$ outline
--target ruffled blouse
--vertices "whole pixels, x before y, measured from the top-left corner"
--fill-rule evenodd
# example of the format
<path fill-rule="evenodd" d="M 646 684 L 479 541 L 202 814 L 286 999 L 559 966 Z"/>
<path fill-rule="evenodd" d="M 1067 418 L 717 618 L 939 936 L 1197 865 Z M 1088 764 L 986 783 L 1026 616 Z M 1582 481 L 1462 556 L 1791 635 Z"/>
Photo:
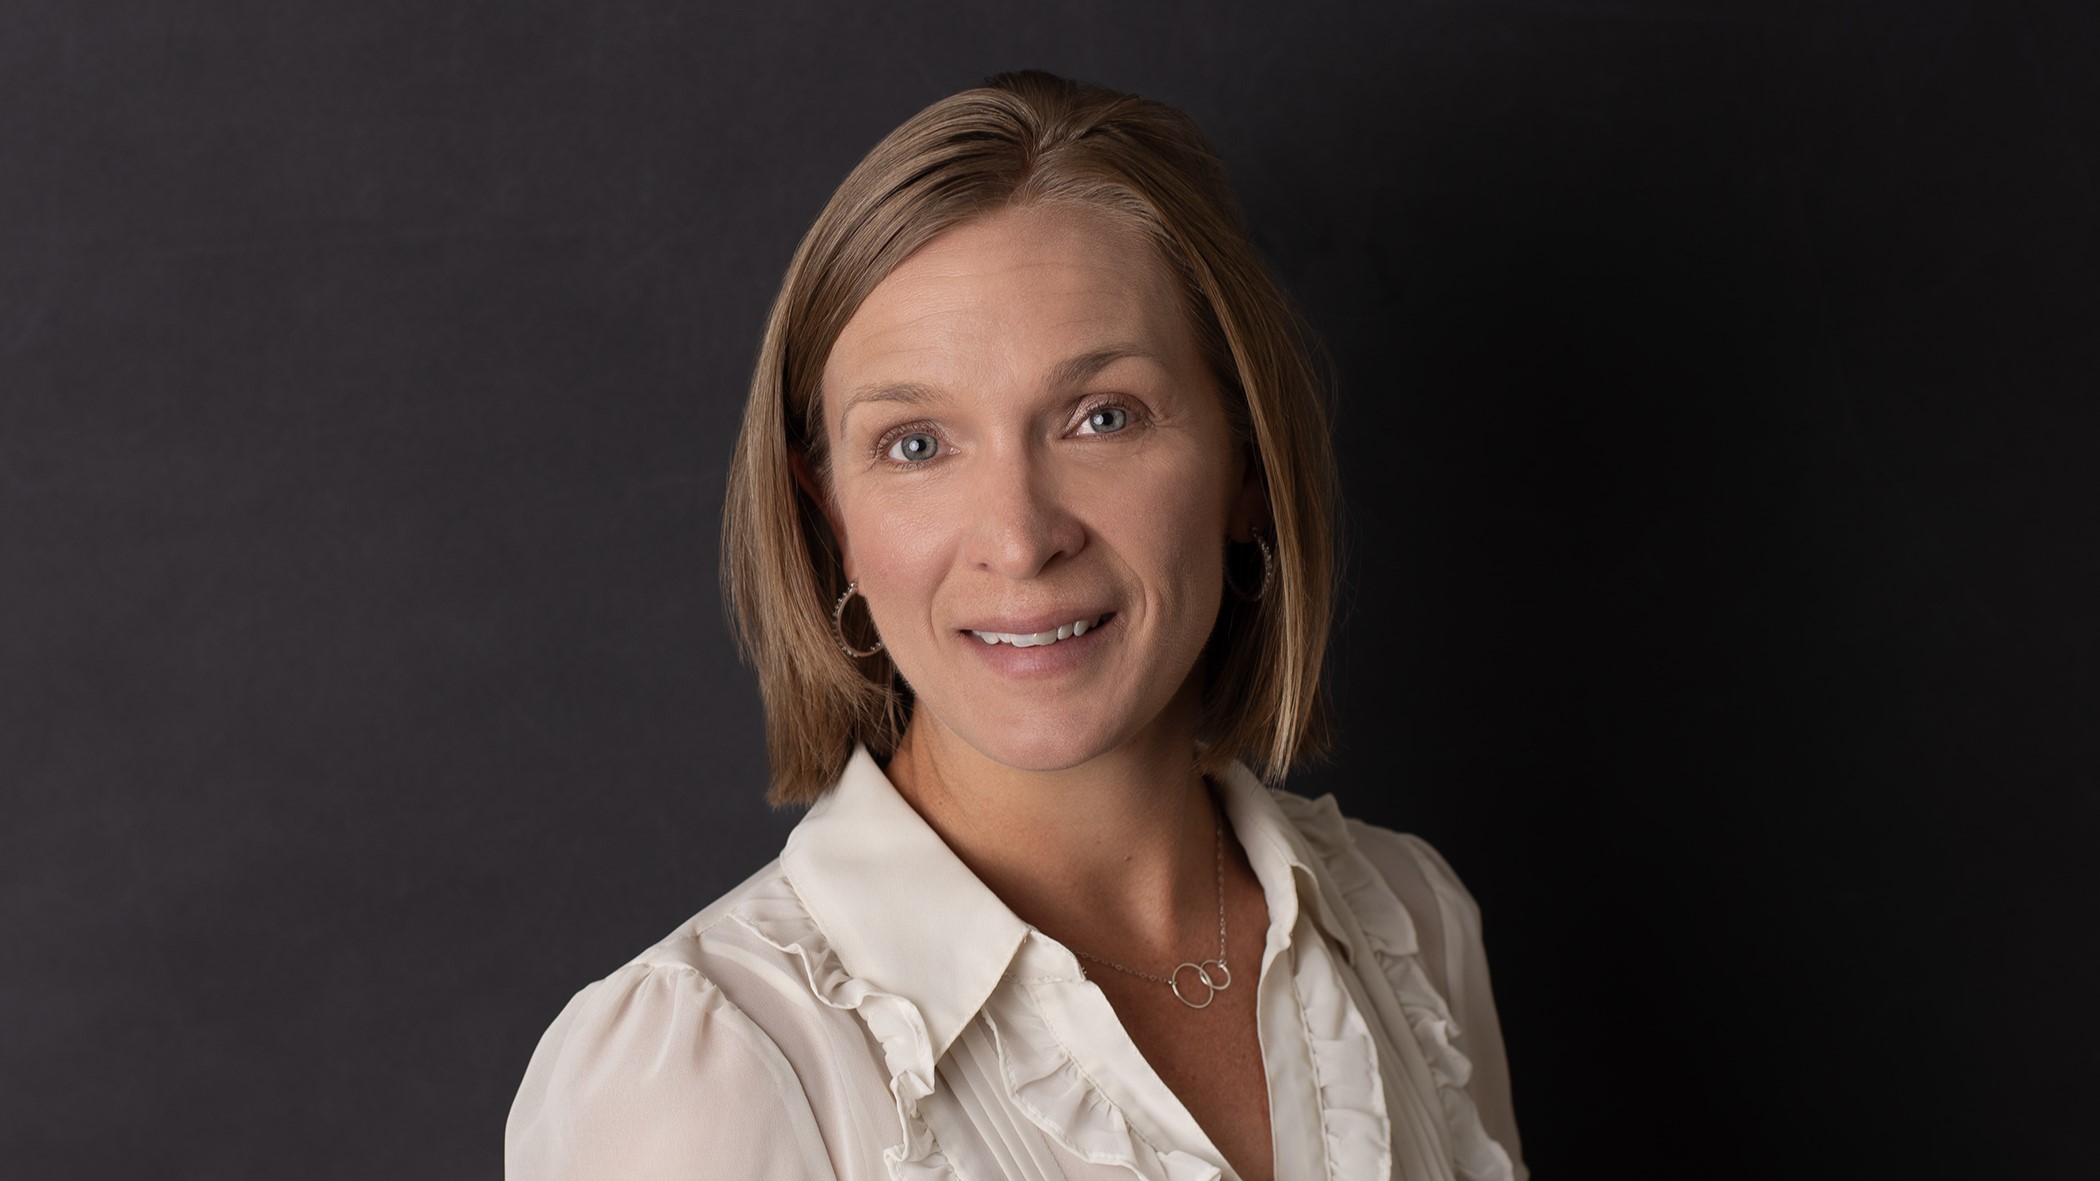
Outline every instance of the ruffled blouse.
<path fill-rule="evenodd" d="M 1237 1175 L 1142 1056 L 1073 952 L 1015 917 L 900 797 L 868 753 L 857 751 L 838 784 L 793 830 L 782 856 L 620 970 L 577 993 L 539 1042 L 505 1129 L 509 1181 L 764 1179 L 807 1181 L 987 1181 L 1014 1178 L 1078 1181 L 1237 1181 Z M 1270 791 L 1237 765 L 1220 782 L 1227 819 L 1263 888 L 1270 921 L 1257 986 L 1259 1035 L 1268 1080 L 1276 1178 L 1523 1181 L 1522 1165 L 1475 904 L 1441 858 L 1422 840 L 1342 818 L 1334 802 Z"/>

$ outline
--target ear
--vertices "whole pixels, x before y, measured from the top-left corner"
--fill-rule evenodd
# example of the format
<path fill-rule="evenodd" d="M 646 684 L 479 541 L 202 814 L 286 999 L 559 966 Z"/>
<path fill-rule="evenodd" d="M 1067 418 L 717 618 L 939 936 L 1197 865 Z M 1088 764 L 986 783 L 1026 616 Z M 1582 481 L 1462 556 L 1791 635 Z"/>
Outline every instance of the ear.
<path fill-rule="evenodd" d="M 854 581 L 853 565 L 844 527 L 835 500 L 824 485 L 812 471 L 804 448 L 790 446 L 789 453 L 791 466 L 795 480 L 804 494 L 822 510 L 831 532 L 834 545 L 841 558 L 842 567 L 849 581 Z"/>
<path fill-rule="evenodd" d="M 1234 497 L 1228 520 L 1228 536 L 1233 542 L 1251 543 L 1255 529 L 1273 532 L 1273 518 L 1270 508 L 1265 477 L 1252 445 L 1243 451 L 1241 484 Z"/>

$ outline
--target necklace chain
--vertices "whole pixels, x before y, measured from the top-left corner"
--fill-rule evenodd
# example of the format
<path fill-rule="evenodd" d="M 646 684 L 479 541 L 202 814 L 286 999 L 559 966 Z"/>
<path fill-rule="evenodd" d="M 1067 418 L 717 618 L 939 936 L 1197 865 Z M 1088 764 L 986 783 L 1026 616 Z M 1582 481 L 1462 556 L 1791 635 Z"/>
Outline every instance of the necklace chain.
<path fill-rule="evenodd" d="M 1215 850 L 1214 854 L 1218 907 L 1218 952 L 1216 958 L 1199 962 L 1187 961 L 1177 965 L 1169 975 L 1163 976 L 1136 969 L 1074 947 L 1073 951 L 1082 958 L 1151 982 L 1168 985 L 1178 1001 L 1191 1008 L 1200 1009 L 1210 1006 L 1217 993 L 1229 987 L 1232 979 L 1227 963 L 1226 916 L 1223 881 L 1224 818 L 1214 805 Z M 1198 994 L 1194 985 L 1185 993 L 1181 981 L 1190 970 L 1204 991 Z M 1200 1004 L 1194 997 L 1201 995 Z"/>

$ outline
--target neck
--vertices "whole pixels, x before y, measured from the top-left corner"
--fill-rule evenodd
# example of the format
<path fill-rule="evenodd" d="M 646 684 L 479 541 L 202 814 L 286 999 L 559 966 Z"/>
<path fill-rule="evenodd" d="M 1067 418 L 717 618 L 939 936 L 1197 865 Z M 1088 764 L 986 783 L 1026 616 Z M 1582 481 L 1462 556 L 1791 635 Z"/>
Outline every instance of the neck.
<path fill-rule="evenodd" d="M 966 865 L 1021 918 L 1070 946 L 1108 957 L 1172 963 L 1217 940 L 1216 822 L 1207 786 L 1193 768 L 1194 711 L 1171 711 L 1143 735 L 1082 765 L 1055 771 L 1030 771 L 1004 766 L 978 752 L 924 714 L 915 716 L 887 769 L 891 782 Z"/>

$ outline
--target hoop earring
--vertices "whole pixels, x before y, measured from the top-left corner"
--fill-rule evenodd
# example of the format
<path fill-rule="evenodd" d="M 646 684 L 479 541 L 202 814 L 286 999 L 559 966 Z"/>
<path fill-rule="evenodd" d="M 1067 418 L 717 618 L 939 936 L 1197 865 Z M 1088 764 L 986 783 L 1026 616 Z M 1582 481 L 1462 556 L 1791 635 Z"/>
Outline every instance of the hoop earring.
<path fill-rule="evenodd" d="M 1253 543 L 1258 548 L 1262 562 L 1262 577 L 1259 587 L 1251 594 L 1232 580 L 1230 562 L 1227 563 L 1225 580 L 1228 587 L 1243 601 L 1258 602 L 1267 596 L 1274 579 L 1274 552 L 1258 526 L 1251 530 Z"/>
<path fill-rule="evenodd" d="M 838 598 L 834 607 L 833 628 L 835 640 L 840 650 L 850 657 L 863 658 L 874 656 L 884 650 L 885 644 L 878 636 L 873 647 L 865 650 L 857 650 L 850 645 L 843 630 L 843 613 L 849 601 L 858 594 L 857 582 L 849 582 L 845 590 Z"/>

